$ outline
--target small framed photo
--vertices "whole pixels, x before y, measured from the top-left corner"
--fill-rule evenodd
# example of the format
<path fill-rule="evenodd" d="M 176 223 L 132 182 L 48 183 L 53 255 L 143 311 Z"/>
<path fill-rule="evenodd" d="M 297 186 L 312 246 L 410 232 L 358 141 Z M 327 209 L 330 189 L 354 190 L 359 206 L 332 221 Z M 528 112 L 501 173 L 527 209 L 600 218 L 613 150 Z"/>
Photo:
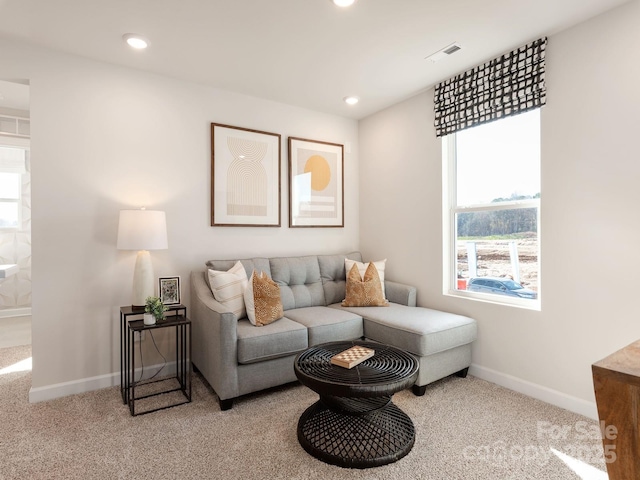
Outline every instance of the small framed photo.
<path fill-rule="evenodd" d="M 171 305 L 180 304 L 180 276 L 176 277 L 159 277 L 159 296 L 163 304 L 167 305 Z"/>

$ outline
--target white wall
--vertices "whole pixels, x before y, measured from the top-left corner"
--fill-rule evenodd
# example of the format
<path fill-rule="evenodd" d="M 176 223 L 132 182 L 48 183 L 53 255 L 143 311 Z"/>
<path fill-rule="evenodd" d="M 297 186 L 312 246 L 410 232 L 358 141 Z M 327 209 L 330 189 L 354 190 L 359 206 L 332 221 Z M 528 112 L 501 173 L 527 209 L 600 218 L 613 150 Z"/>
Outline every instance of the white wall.
<path fill-rule="evenodd" d="M 479 337 L 473 348 L 473 373 L 585 414 L 595 416 L 591 363 L 640 338 L 640 321 L 637 314 L 640 220 L 637 207 L 640 203 L 640 165 L 637 138 L 640 127 L 640 69 L 635 58 L 640 48 L 640 2 L 633 2 L 549 38 L 547 53 L 547 106 L 542 109 L 542 312 L 442 296 L 442 182 L 441 141 L 435 138 L 432 89 L 360 122 L 361 251 L 367 259 L 388 258 L 388 277 L 418 285 L 418 304 L 472 316 L 479 322 Z"/>
<path fill-rule="evenodd" d="M 31 80 L 32 171 L 33 189 L 33 390 L 38 398 L 49 398 L 51 392 L 68 393 L 110 383 L 119 371 L 119 306 L 129 304 L 135 252 L 118 251 L 115 247 L 119 209 L 143 206 L 167 211 L 169 250 L 152 252 L 156 276 L 181 275 L 183 300 L 189 304 L 189 271 L 203 268 L 207 259 L 346 252 L 358 248 L 358 134 L 356 121 L 232 93 L 0 40 L 0 77 Z M 211 121 L 282 134 L 282 228 L 210 227 L 210 126 Z M 350 154 L 345 152 L 345 228 L 288 229 L 287 146 L 288 135 L 352 145 Z"/>

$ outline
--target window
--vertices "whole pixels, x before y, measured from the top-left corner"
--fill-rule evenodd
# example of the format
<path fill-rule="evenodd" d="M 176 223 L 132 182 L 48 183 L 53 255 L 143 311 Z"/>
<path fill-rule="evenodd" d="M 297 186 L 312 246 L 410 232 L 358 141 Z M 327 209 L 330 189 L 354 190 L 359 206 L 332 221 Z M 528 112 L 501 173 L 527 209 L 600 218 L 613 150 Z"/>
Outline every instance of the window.
<path fill-rule="evenodd" d="M 9 228 L 13 229 L 18 228 L 20 219 L 19 210 L 21 176 L 17 173 L 4 173 L 0 172 L 0 229 L 5 229 Z"/>
<path fill-rule="evenodd" d="M 444 183 L 445 281 L 445 293 L 538 308 L 540 287 L 539 264 L 540 162 L 540 109 L 534 109 L 527 112 L 456 132 L 443 138 Z"/>
<path fill-rule="evenodd" d="M 26 150 L 23 148 L 17 148 L 5 146 L 0 146 L 0 229 L 17 229 L 20 225 L 21 220 L 20 215 L 22 174 L 26 172 Z"/>

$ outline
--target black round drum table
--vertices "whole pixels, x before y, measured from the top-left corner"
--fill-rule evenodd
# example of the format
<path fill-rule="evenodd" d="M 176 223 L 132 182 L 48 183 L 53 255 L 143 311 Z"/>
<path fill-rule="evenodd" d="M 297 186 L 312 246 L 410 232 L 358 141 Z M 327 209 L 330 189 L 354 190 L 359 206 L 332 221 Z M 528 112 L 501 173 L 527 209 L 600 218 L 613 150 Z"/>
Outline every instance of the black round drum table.
<path fill-rule="evenodd" d="M 326 343 L 309 349 L 296 356 L 294 364 L 295 374 L 302 383 L 319 394 L 320 399 L 303 413 L 298 423 L 297 434 L 301 446 L 310 454 L 327 463 L 350 468 L 368 468 L 392 463 L 407 455 L 413 446 L 415 439 L 415 432 L 412 420 L 390 400 L 393 394 L 413 385 L 417 378 L 418 362 L 412 355 L 392 346 L 364 341 Z M 372 357 L 349 369 L 331 364 L 331 357 L 355 345 L 361 345 L 376 351 Z"/>

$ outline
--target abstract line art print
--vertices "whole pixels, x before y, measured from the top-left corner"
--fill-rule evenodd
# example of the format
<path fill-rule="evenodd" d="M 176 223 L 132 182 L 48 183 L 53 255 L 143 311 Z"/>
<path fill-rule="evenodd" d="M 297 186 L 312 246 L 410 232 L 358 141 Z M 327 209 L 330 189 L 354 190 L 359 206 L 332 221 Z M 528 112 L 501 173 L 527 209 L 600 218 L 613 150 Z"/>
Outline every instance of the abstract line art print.
<path fill-rule="evenodd" d="M 212 123 L 211 127 L 212 149 L 212 157 L 211 226 L 281 226 L 280 178 L 280 164 L 281 158 L 280 135 L 272 133 Z"/>

